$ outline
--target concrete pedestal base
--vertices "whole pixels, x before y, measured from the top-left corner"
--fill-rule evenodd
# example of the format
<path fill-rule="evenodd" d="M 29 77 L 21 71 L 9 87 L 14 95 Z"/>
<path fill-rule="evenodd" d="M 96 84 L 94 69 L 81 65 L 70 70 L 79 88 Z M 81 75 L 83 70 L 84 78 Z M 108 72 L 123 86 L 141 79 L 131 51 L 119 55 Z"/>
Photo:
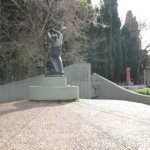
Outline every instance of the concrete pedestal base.
<path fill-rule="evenodd" d="M 71 86 L 66 84 L 66 78 L 64 77 L 44 77 L 41 82 L 41 85 L 37 86 L 30 86 L 29 89 L 29 99 L 32 100 L 75 100 L 79 98 L 79 87 L 77 86 Z"/>

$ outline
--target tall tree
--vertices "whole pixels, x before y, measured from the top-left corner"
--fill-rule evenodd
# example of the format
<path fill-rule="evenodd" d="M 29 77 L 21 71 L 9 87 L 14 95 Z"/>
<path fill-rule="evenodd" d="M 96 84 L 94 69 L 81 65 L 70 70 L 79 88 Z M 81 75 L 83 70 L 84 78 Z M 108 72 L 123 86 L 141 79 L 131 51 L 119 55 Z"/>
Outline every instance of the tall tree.
<path fill-rule="evenodd" d="M 95 72 L 105 77 L 108 77 L 108 67 L 107 62 L 108 64 L 107 51 L 107 42 L 105 37 L 105 33 L 104 30 L 105 26 L 104 26 L 99 23 L 98 24 L 94 25 L 96 24 L 91 24 L 91 25 L 89 29 L 89 37 L 90 41 L 89 39 L 88 56 L 88 61 L 91 63 L 92 67 L 92 72 Z"/>
<path fill-rule="evenodd" d="M 120 28 L 121 24 L 120 19 L 118 16 L 118 12 L 117 7 L 118 7 L 117 0 L 103 0 L 103 4 L 101 8 L 100 14 L 101 14 L 103 24 L 104 24 L 108 26 L 108 28 L 105 28 L 105 33 L 107 41 L 107 49 L 108 65 L 108 69 L 109 79 L 117 81 L 119 81 L 121 76 L 122 66 L 122 58 L 121 43 L 121 39 Z"/>
<path fill-rule="evenodd" d="M 123 45 L 122 49 L 125 56 L 126 57 L 127 55 L 127 59 L 125 58 L 123 63 L 124 65 L 124 70 L 125 72 L 125 67 L 131 67 L 131 76 L 134 81 L 134 83 L 137 83 L 138 73 L 138 60 L 140 56 L 141 42 L 140 38 L 140 34 L 139 30 L 138 23 L 136 20 L 136 17 L 134 17 L 131 11 L 128 11 L 126 17 L 125 23 L 122 28 L 122 41 Z"/>
<path fill-rule="evenodd" d="M 82 61 L 84 57 L 86 48 L 84 43 L 85 39 L 86 26 L 89 24 L 90 20 L 89 18 L 92 14 L 89 0 L 58 0 L 60 1 L 52 0 L 38 0 L 34 1 L 22 0 L 1 0 L 1 4 L 0 9 L 1 9 L 0 18 L 1 22 L 0 23 L 0 46 L 0 57 L 5 58 L 1 60 L 0 72 L 3 72 L 3 68 L 9 68 L 10 80 L 16 80 L 32 76 L 36 74 L 36 65 L 38 60 L 43 60 L 45 64 L 47 62 L 48 48 L 49 44 L 47 40 L 47 31 L 51 28 L 56 28 L 57 30 L 61 30 L 63 26 L 66 26 L 66 32 L 62 34 L 64 34 L 64 40 L 63 53 L 62 55 L 65 65 L 68 64 L 79 61 Z M 4 67 L 7 65 L 8 67 Z"/>

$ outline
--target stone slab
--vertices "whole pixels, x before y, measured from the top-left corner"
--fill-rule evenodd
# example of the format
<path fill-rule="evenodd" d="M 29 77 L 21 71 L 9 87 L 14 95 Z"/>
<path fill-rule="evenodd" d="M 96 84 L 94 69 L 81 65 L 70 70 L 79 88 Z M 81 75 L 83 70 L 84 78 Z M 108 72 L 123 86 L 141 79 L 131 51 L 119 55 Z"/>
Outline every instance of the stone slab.
<path fill-rule="evenodd" d="M 66 81 L 66 77 L 62 76 L 64 77 L 46 77 L 42 78 L 41 85 L 42 86 L 48 86 L 52 87 L 59 86 L 66 86 L 67 85 Z"/>
<path fill-rule="evenodd" d="M 78 86 L 61 86 L 63 87 L 58 86 L 54 87 L 42 86 L 30 86 L 29 89 L 29 99 L 32 100 L 75 100 L 79 99 L 79 90 Z"/>

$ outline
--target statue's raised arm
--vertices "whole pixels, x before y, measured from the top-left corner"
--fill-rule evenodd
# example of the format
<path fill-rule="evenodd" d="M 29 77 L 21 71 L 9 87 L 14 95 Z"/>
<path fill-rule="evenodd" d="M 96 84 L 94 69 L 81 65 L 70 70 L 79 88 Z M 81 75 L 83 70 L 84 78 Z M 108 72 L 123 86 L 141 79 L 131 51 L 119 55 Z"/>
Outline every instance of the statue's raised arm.
<path fill-rule="evenodd" d="M 63 37 L 62 33 L 59 31 L 52 28 L 51 30 L 59 36 L 57 37 Z"/>
<path fill-rule="evenodd" d="M 47 33 L 50 40 L 53 38 L 57 37 L 57 34 L 52 34 L 49 32 Z"/>

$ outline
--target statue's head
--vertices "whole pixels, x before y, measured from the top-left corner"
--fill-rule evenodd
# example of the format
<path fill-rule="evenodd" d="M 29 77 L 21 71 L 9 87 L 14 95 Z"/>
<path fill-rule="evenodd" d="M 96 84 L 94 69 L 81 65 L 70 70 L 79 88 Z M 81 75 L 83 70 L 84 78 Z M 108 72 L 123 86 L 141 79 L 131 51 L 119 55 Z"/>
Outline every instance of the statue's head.
<path fill-rule="evenodd" d="M 63 26 L 61 29 L 61 33 L 65 36 L 67 31 L 67 27 Z"/>

